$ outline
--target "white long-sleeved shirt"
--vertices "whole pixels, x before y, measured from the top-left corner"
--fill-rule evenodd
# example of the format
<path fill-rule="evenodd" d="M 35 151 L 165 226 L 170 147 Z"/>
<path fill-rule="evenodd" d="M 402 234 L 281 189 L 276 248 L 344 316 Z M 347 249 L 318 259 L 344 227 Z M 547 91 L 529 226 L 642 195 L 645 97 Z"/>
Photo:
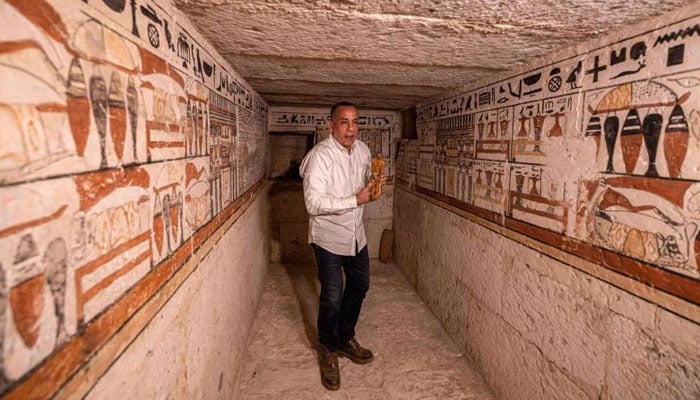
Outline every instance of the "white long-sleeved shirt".
<path fill-rule="evenodd" d="M 371 153 L 367 145 L 356 139 L 349 152 L 332 135 L 316 145 L 302 160 L 300 171 L 303 181 L 305 204 L 310 217 L 308 241 L 317 245 L 335 254 L 353 256 L 367 244 L 363 221 L 363 205 L 357 205 L 356 195 L 365 185 L 370 174 Z"/>

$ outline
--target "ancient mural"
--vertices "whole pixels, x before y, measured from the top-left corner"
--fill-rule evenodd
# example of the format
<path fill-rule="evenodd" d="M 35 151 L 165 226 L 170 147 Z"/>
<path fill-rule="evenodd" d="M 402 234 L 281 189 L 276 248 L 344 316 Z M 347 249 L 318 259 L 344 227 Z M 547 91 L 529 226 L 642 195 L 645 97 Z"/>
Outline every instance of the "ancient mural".
<path fill-rule="evenodd" d="M 549 231 L 646 263 L 646 268 L 660 268 L 670 273 L 669 279 L 691 278 L 697 282 L 700 276 L 700 168 L 700 64 L 700 15 L 669 24 L 566 59 L 558 61 L 419 107 L 417 122 L 419 140 L 401 141 L 396 179 L 406 187 L 447 196 L 468 210 L 488 209 L 493 215 L 520 222 L 524 234 L 531 226 Z"/>
<path fill-rule="evenodd" d="M 267 157 L 266 104 L 167 2 L 144 0 L 0 0 L 0 125 L 0 200 L 3 205 L 0 221 L 0 395 L 88 325 L 186 243 L 202 227 L 264 176 Z"/>
<path fill-rule="evenodd" d="M 388 182 L 392 184 L 395 173 L 395 164 L 397 148 L 400 137 L 398 126 L 400 118 L 397 113 L 373 110 L 364 110 L 360 108 L 359 124 L 360 128 L 358 138 L 368 145 L 373 156 L 381 152 L 385 160 L 385 166 Z M 315 134 L 314 142 L 317 143 L 327 138 L 330 132 L 327 128 L 327 124 L 330 119 L 329 109 L 313 108 L 303 108 L 299 109 L 285 107 L 270 110 L 268 129 L 272 132 L 306 132 Z"/>

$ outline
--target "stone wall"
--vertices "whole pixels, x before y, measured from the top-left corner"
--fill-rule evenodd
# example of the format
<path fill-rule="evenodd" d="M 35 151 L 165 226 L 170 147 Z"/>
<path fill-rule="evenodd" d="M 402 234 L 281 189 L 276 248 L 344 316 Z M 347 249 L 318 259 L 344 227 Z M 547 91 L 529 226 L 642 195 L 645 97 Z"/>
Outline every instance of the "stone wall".
<path fill-rule="evenodd" d="M 387 177 L 387 184 L 383 189 L 382 196 L 379 200 L 365 205 L 364 212 L 364 220 L 368 242 L 368 250 L 371 258 L 378 258 L 381 234 L 384 229 L 391 229 L 396 155 L 401 131 L 401 118 L 399 113 L 388 111 L 360 109 L 360 128 L 359 139 L 366 143 L 374 155 L 381 151 L 385 158 L 385 166 Z M 272 238 L 271 261 L 276 262 L 306 262 L 313 261 L 313 255 L 308 243 L 308 215 L 304 209 L 303 190 L 301 183 L 285 183 L 274 184 L 271 197 L 272 217 Z M 270 132 L 303 133 L 313 136 L 315 144 L 329 136 L 327 124 L 329 117 L 329 108 L 311 108 L 271 107 L 268 126 Z"/>
<path fill-rule="evenodd" d="M 203 318 L 230 305 L 237 316 L 224 315 L 219 323 L 237 322 L 236 341 L 245 336 L 266 264 L 267 220 L 260 211 L 267 165 L 268 136 L 266 130 L 267 105 L 220 57 L 168 0 L 36 0 L 32 1 L 6 0 L 0 2 L 0 80 L 3 86 L 0 96 L 0 202 L 4 205 L 0 223 L 0 394 L 21 399 L 46 398 L 60 390 L 63 397 L 82 397 L 99 379 L 102 386 L 116 390 L 116 375 L 106 372 L 114 361 L 139 355 L 141 336 L 160 330 L 163 325 L 149 323 L 195 308 Z M 173 356 L 183 365 L 201 348 L 221 345 L 221 324 L 200 324 L 196 318 L 176 321 L 182 331 L 196 333 L 192 346 L 183 348 L 174 342 L 153 343 L 147 354 L 158 364 Z M 163 377 L 161 369 L 144 367 L 139 379 L 129 380 L 134 393 Z M 234 363 L 242 348 L 229 346 L 221 349 L 221 357 Z M 189 365 L 188 376 L 202 377 L 208 373 L 203 363 Z M 193 292 L 185 301 L 176 289 L 182 284 L 184 291 L 196 286 L 213 289 Z M 161 380 L 162 390 L 175 393 L 175 380 Z M 211 279 L 243 290 L 214 289 Z M 223 266 L 222 259 L 256 262 Z M 229 389 L 233 376 L 226 375 L 219 386 Z M 120 395 L 116 392 L 98 390 L 101 398 Z M 252 204 L 256 204 L 238 225 L 233 224 Z M 230 249 L 230 254 L 214 245 L 218 239 Z M 249 239 L 258 247 L 252 253 L 245 242 Z"/>
<path fill-rule="evenodd" d="M 402 141 L 396 166 L 395 243 L 397 260 L 452 335 L 476 361 L 493 388 L 505 399 L 530 398 L 695 398 L 700 396 L 700 353 L 692 344 L 700 338 L 700 169 L 700 81 L 696 76 L 700 43 L 700 12 L 692 7 L 557 54 L 476 87 L 456 89 L 418 108 L 418 140 Z"/>

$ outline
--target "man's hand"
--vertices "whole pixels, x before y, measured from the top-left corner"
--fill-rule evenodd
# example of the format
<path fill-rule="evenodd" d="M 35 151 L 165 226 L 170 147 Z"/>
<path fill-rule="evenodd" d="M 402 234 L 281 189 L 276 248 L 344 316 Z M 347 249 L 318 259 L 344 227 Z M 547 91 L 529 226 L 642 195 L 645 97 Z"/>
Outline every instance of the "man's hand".
<path fill-rule="evenodd" d="M 365 204 L 366 203 L 370 201 L 372 201 L 370 194 L 372 185 L 372 181 L 370 179 L 370 181 L 361 191 L 356 194 L 357 205 Z"/>

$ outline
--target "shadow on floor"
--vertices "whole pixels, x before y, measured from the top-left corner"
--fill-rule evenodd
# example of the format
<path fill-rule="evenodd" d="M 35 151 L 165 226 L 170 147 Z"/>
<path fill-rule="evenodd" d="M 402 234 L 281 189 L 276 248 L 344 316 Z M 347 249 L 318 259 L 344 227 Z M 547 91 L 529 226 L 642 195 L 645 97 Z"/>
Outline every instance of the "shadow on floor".
<path fill-rule="evenodd" d="M 309 343 L 314 349 L 318 350 L 319 346 L 317 328 L 316 324 L 318 312 L 320 287 L 317 277 L 317 269 L 314 261 L 309 262 L 289 263 L 279 264 L 285 271 L 295 293 L 297 301 L 304 325 L 304 330 Z"/>

